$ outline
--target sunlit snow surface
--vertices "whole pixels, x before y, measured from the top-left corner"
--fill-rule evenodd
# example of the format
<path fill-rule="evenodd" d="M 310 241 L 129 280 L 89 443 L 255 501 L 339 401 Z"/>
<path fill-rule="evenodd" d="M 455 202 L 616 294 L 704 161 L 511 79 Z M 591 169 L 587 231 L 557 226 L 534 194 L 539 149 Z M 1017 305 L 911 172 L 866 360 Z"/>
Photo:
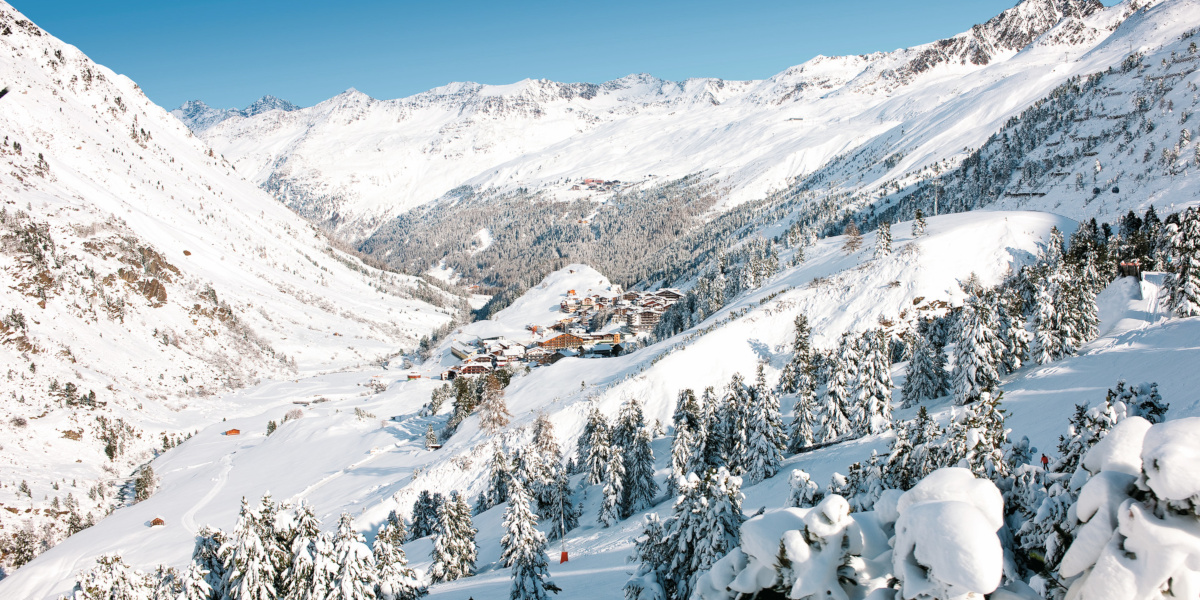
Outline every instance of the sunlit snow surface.
<path fill-rule="evenodd" d="M 356 525 L 371 534 L 391 508 L 408 511 L 418 489 L 480 491 L 489 450 L 473 416 L 441 450 L 425 451 L 422 439 L 428 423 L 440 427 L 448 415 L 421 418 L 415 415 L 439 381 L 406 381 L 403 372 L 370 370 L 262 385 L 232 398 L 247 414 L 215 425 L 153 463 L 163 478 L 162 490 L 146 502 L 124 509 L 41 556 L 0 584 L 0 593 L 40 599 L 68 589 L 73 573 L 88 566 L 99 552 L 121 551 L 131 563 L 146 568 L 158 563 L 181 565 L 190 558 L 192 534 L 199 525 L 232 528 L 241 497 L 256 498 L 269 489 L 277 500 L 310 501 L 329 528 L 343 509 L 356 516 Z M 508 390 L 508 404 L 515 416 L 510 432 L 531 423 L 537 410 L 548 411 L 560 441 L 569 444 L 581 429 L 591 394 L 610 416 L 625 396 L 637 395 L 647 402 L 647 418 L 668 421 L 679 387 L 722 386 L 734 371 L 749 373 L 760 356 L 770 361 L 769 378 L 782 366 L 792 318 L 803 309 L 813 321 L 818 345 L 825 346 L 843 329 L 873 327 L 881 316 L 894 316 L 917 296 L 956 299 L 955 280 L 975 271 L 985 283 L 995 283 L 1008 267 L 1008 257 L 1029 258 L 1054 225 L 1070 230 L 1070 221 L 1040 213 L 977 213 L 932 219 L 919 251 L 907 251 L 906 224 L 897 224 L 893 257 L 875 261 L 867 249 L 846 257 L 841 238 L 830 238 L 809 249 L 809 261 L 774 278 L 765 287 L 702 324 L 702 329 L 748 306 L 751 311 L 689 342 L 689 333 L 616 359 L 567 359 L 517 378 Z M 1140 285 L 1118 280 L 1102 297 L 1105 336 L 1087 345 L 1078 357 L 1022 371 L 1005 383 L 1005 402 L 1014 436 L 1028 435 L 1037 447 L 1051 449 L 1077 402 L 1099 402 L 1117 379 L 1157 381 L 1174 417 L 1200 414 L 1198 402 L 1190 393 L 1200 378 L 1190 365 L 1200 364 L 1200 319 L 1166 320 L 1155 304 L 1157 275 Z M 596 527 L 597 493 L 592 489 L 583 500 L 583 525 L 565 540 L 572 560 L 550 569 L 566 598 L 617 597 L 629 566 L 624 562 L 640 524 L 636 517 L 607 530 Z M 781 475 L 746 490 L 745 510 L 781 506 L 787 498 L 789 468 L 804 468 L 819 482 L 887 444 L 884 437 L 870 437 L 790 458 Z M 501 507 L 478 516 L 481 575 L 432 588 L 434 597 L 494 597 L 508 590 L 508 572 L 491 564 L 498 559 Z M 590 281 L 590 269 L 577 265 L 548 277 L 547 284 L 498 315 L 495 324 L 511 326 L 550 312 L 557 302 L 554 287 Z M 263 435 L 267 419 L 278 419 L 297 402 L 319 397 L 330 401 L 306 407 L 303 419 L 284 424 L 269 439 Z M 430 543 L 420 539 L 405 546 L 414 566 L 428 567 Z M 660 478 L 666 476 L 669 437 L 654 442 Z M 390 384 L 386 392 L 372 395 L 366 387 L 373 378 Z M 807 286 L 817 275 L 838 282 L 828 288 Z M 473 461 L 466 471 L 449 460 L 464 455 Z M 945 400 L 931 407 L 936 417 L 947 418 Z M 151 529 L 144 525 L 159 515 L 168 527 Z M 664 498 L 654 510 L 669 515 L 670 501 Z M 232 426 L 242 430 L 240 437 L 220 435 Z M 795 285 L 761 305 L 758 299 Z M 375 417 L 356 418 L 354 408 L 361 408 Z M 679 349 L 655 363 L 654 359 L 673 346 Z M 899 386 L 903 366 L 894 371 Z"/>

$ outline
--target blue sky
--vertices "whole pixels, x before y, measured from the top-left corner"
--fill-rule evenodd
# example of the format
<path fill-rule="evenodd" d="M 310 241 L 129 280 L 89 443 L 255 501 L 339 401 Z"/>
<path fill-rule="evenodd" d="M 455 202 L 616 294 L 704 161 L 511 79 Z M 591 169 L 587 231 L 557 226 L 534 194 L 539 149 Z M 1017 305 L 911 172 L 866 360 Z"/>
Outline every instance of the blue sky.
<path fill-rule="evenodd" d="M 953 35 L 1010 7 L 1016 0 L 772 0 L 735 2 L 704 0 L 573 2 L 533 0 L 452 2 L 264 0 L 9 0 L 17 9 L 57 37 L 82 49 L 93 59 L 137 81 L 152 100 L 170 109 L 189 99 L 201 99 L 217 107 L 244 106 L 266 93 L 309 106 L 352 87 L 380 99 L 406 96 L 453 81 L 508 83 L 526 78 L 600 82 L 640 71 L 669 79 L 696 77 L 762 79 L 817 55 L 855 54 L 910 46 Z"/>

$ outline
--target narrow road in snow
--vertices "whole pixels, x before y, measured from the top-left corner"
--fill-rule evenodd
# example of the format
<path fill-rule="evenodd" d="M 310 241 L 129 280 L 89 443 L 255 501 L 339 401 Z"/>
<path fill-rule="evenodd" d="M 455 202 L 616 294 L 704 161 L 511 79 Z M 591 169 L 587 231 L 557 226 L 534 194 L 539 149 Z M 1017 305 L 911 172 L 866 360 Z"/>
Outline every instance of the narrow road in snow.
<path fill-rule="evenodd" d="M 209 502 L 219 494 L 227 481 L 228 475 L 232 468 L 232 454 L 221 457 L 222 468 L 217 477 L 213 479 L 214 483 L 206 495 L 198 501 L 182 516 L 181 521 L 185 529 L 194 534 L 198 529 L 194 520 L 195 514 Z"/>

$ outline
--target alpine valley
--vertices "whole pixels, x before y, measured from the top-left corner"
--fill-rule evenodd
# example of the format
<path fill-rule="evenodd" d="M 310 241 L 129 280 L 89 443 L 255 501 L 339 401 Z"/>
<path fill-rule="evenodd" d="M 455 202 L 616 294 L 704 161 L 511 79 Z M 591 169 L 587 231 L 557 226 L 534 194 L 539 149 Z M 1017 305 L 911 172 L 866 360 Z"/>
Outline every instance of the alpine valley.
<path fill-rule="evenodd" d="M 1157 599 L 1200 595 L 1200 206 L 1200 52 L 1200 0 L 1026 0 L 955 37 L 874 55 L 816 57 L 763 81 L 663 80 L 644 73 L 598 84 L 528 80 L 502 86 L 456 82 L 399 100 L 377 100 L 352 89 L 309 108 L 268 95 L 245 109 L 215 109 L 196 99 L 171 112 L 152 103 L 137 86 L 0 3 L 0 279 L 0 598 L 179 600 L 487 598 L 766 599 Z"/>

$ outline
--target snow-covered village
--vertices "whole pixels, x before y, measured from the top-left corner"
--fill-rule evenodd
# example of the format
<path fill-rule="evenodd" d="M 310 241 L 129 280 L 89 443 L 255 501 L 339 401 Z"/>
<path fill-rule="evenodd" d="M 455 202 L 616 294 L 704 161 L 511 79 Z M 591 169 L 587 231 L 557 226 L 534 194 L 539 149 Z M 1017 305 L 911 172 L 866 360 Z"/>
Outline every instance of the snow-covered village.
<path fill-rule="evenodd" d="M 187 3 L 0 0 L 0 591 L 3 600 L 777 600 L 1200 600 L 1200 140 L 1200 0 L 982 0 L 968 3 L 617 3 L 598 16 L 590 5 L 252 1 L 198 12 Z"/>

